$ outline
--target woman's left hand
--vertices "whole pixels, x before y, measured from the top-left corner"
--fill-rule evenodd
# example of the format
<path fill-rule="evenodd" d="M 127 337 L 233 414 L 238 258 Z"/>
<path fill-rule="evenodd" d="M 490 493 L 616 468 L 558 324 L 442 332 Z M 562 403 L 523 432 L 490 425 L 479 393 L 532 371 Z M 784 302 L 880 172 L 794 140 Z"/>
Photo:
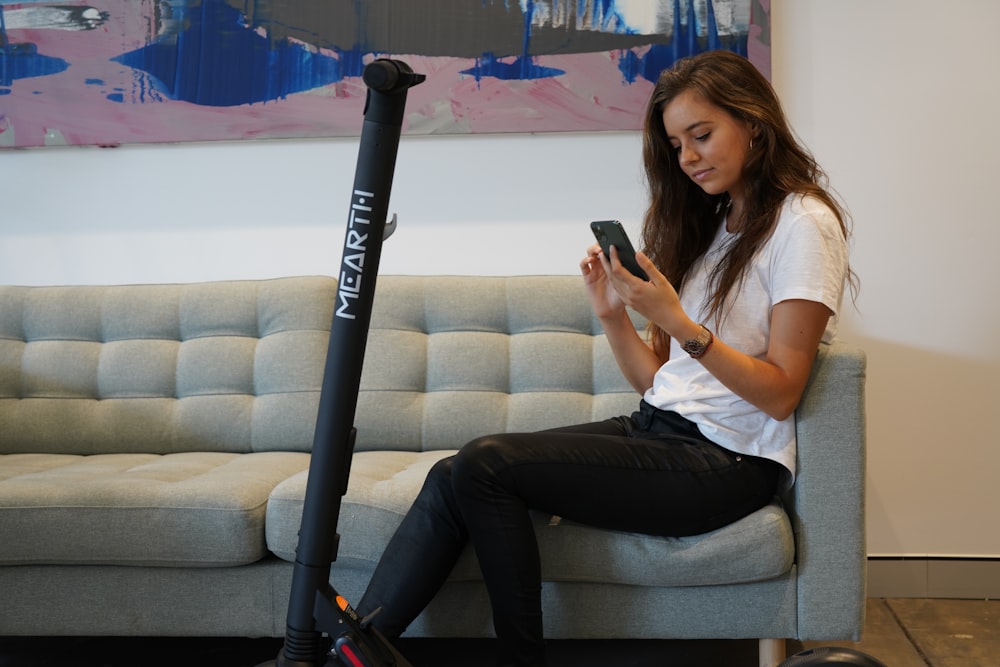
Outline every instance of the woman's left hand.
<path fill-rule="evenodd" d="M 639 265 L 646 273 L 650 280 L 645 281 L 629 272 L 619 261 L 616 248 L 611 246 L 611 257 L 601 254 L 601 262 L 612 285 L 624 303 L 670 334 L 673 328 L 687 319 L 681 306 L 677 292 L 666 278 L 643 252 L 636 252 L 636 259 Z"/>

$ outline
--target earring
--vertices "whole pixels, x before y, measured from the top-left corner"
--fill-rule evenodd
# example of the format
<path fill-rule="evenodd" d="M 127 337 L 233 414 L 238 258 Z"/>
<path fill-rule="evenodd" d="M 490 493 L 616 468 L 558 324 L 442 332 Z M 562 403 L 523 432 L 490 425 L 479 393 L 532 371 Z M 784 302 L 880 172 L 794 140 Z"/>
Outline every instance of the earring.
<path fill-rule="evenodd" d="M 751 137 L 749 143 L 749 148 L 751 152 L 753 150 L 754 142 L 753 137 Z"/>

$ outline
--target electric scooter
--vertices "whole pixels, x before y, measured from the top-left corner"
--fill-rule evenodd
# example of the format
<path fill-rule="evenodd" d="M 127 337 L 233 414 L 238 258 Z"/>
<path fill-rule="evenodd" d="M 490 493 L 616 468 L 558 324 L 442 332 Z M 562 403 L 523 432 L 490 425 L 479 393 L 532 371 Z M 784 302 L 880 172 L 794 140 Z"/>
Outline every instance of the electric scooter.
<path fill-rule="evenodd" d="M 396 217 L 387 222 L 388 204 L 408 90 L 426 79 L 401 61 L 380 58 L 364 68 L 363 79 L 368 89 L 360 145 L 331 328 L 291 589 L 284 646 L 276 659 L 258 667 L 413 667 L 371 624 L 371 617 L 362 619 L 329 582 L 331 565 L 337 558 L 339 536 L 336 532 L 342 497 L 346 492 L 356 432 L 353 427 L 382 244 L 395 231 Z"/>

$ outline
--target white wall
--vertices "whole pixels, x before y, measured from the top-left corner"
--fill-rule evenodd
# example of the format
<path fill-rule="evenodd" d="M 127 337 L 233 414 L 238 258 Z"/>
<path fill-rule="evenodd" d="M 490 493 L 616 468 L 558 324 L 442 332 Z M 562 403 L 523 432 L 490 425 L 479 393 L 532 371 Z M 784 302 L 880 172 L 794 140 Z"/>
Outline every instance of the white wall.
<path fill-rule="evenodd" d="M 1000 489 L 994 482 L 1000 467 L 1000 428 L 994 414 L 1000 376 L 998 293 L 1000 262 L 992 256 L 1000 241 L 994 181 L 1000 173 L 1000 80 L 992 26 L 1000 23 L 1000 5 L 991 0 L 946 3 L 936 0 L 783 0 L 773 2 L 774 79 L 795 127 L 826 168 L 855 216 L 854 266 L 864 282 L 856 311 L 846 312 L 842 336 L 869 352 L 869 550 L 872 555 L 951 555 L 1000 556 Z M 0 282 L 25 284 L 187 281 L 337 272 L 357 149 L 353 139 L 0 152 Z M 391 208 L 400 215 L 399 232 L 384 246 L 382 273 L 571 274 L 590 239 L 585 222 L 600 217 L 619 217 L 635 231 L 645 203 L 636 133 L 579 135 L 406 137 L 401 144 Z"/>
<path fill-rule="evenodd" d="M 1000 214 L 994 201 L 1000 169 L 1000 82 L 995 26 L 1000 20 L 1000 5 L 993 0 L 936 1 L 788 0 L 776 4 L 776 79 L 797 129 L 829 171 L 832 181 L 850 205 L 855 219 L 854 265 L 864 283 L 857 308 L 843 334 L 869 352 L 869 550 L 871 554 L 1000 555 L 1000 485 L 1000 429 L 997 406 L 1000 395 L 1000 312 L 995 304 L 1000 284 Z"/>

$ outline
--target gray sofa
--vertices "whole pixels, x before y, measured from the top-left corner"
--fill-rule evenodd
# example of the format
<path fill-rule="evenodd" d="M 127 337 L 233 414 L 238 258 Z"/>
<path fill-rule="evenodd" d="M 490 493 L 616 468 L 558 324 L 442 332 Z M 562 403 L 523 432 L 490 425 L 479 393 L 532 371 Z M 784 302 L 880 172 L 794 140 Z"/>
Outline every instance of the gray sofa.
<path fill-rule="evenodd" d="M 137 286 L 1 287 L 0 296 L 0 635 L 282 636 L 336 282 L 320 276 L 274 280 Z M 812 640 L 858 639 L 863 623 L 865 588 L 864 499 L 864 354 L 836 343 L 822 348 L 797 417 L 800 475 L 792 491 L 750 517 L 713 533 L 677 540 L 603 531 L 540 515 L 536 519 L 544 566 L 545 625 L 551 638 L 762 638 L 763 663 L 777 664 L 781 638 Z M 632 412 L 639 401 L 619 373 L 577 277 L 420 277 L 380 276 L 357 413 L 358 442 L 338 530 L 343 537 L 331 581 L 347 599 L 358 600 L 382 549 L 433 463 L 478 434 L 531 430 Z M 466 553 L 438 597 L 409 631 L 410 636 L 477 637 L 492 633 L 487 601 L 472 552 Z"/>

